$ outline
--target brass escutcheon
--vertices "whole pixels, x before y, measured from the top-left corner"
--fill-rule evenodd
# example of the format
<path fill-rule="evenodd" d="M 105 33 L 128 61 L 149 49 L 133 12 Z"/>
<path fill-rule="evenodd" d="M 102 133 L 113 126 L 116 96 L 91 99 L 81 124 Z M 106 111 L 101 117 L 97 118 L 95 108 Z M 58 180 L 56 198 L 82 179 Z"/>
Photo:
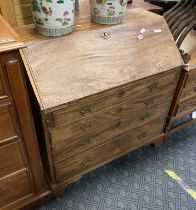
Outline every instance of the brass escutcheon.
<path fill-rule="evenodd" d="M 107 39 L 110 37 L 110 34 L 107 32 L 102 32 L 100 36 L 102 37 L 100 38 Z"/>

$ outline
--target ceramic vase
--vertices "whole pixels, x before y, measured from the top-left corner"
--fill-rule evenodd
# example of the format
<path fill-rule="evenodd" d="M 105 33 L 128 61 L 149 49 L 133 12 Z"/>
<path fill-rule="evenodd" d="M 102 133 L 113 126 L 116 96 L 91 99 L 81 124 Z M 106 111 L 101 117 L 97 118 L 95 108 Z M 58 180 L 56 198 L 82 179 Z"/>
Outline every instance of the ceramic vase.
<path fill-rule="evenodd" d="M 36 31 L 41 34 L 47 36 L 61 36 L 72 32 L 74 23 L 74 18 L 75 0 L 33 0 L 32 3 L 32 8 L 33 16 L 35 24 Z"/>
<path fill-rule="evenodd" d="M 126 10 L 127 4 L 127 0 L 90 0 L 90 8 L 91 20 L 94 22 L 101 24 L 117 24 L 121 22 Z"/>

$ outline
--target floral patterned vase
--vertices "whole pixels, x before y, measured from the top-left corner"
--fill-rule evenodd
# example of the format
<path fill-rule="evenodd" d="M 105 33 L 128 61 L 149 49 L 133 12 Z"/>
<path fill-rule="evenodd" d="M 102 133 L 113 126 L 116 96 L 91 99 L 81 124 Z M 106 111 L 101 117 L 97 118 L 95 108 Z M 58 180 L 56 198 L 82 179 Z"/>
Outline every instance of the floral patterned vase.
<path fill-rule="evenodd" d="M 90 0 L 90 6 L 91 20 L 94 22 L 102 24 L 117 24 L 121 22 L 123 17 L 126 10 L 127 4 L 127 0 Z"/>
<path fill-rule="evenodd" d="M 72 32 L 73 28 L 74 20 L 74 16 L 75 0 L 33 0 L 32 3 L 32 9 L 35 25 L 36 31 L 41 34 L 47 36 L 61 36 Z"/>

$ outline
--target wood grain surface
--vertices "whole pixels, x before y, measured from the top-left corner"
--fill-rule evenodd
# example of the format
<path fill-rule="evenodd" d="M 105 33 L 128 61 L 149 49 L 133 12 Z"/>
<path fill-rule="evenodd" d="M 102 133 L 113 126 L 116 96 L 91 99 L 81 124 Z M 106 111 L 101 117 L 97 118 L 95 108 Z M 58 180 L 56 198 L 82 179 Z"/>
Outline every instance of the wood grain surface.
<path fill-rule="evenodd" d="M 0 53 L 7 51 L 21 48 L 25 46 L 21 39 L 13 29 L 9 25 L 0 14 Z M 8 29 L 10 30 L 7 30 Z"/>
<path fill-rule="evenodd" d="M 73 33 L 67 36 L 54 39 L 32 42 L 27 43 L 28 47 L 25 51 L 27 55 L 31 69 L 35 79 L 42 98 L 44 108 L 47 109 L 78 99 L 128 83 L 151 76 L 155 74 L 161 73 L 183 65 L 181 57 L 166 23 L 162 17 L 140 9 L 133 9 L 130 13 L 130 22 L 125 24 L 109 27 L 102 27 L 100 30 L 95 28 L 87 33 L 84 31 Z M 137 39 L 143 26 L 146 30 L 143 40 Z M 108 33 L 108 39 L 102 38 L 103 33 Z M 161 33 L 155 33 L 154 29 L 161 28 Z"/>

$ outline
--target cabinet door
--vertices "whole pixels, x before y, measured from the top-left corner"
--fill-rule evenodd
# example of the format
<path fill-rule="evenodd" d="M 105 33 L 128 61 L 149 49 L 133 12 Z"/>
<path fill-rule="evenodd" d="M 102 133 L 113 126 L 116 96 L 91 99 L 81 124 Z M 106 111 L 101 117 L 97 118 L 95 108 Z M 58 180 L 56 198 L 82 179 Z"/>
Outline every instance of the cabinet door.
<path fill-rule="evenodd" d="M 34 123 L 32 116 L 28 95 L 25 81 L 24 76 L 24 67 L 21 59 L 19 53 L 17 53 L 5 63 L 5 67 L 13 100 L 15 106 L 19 124 L 20 124 L 21 132 L 23 139 L 23 146 L 28 159 L 29 166 L 29 170 L 33 178 L 34 190 L 35 194 L 43 192 L 46 188 L 46 183 L 43 175 L 43 171 L 39 151 L 36 134 L 35 132 Z"/>
<path fill-rule="evenodd" d="M 16 51 L 12 52 L 8 52 L 0 55 L 0 71 L 1 77 L 0 94 L 0 159 L 3 163 L 0 168 L 0 209 L 17 209 L 25 204 L 32 202 L 40 198 L 41 195 L 47 192 L 47 185 L 44 178 L 42 166 L 34 128 L 34 123 L 32 118 L 30 106 L 24 78 L 24 67 L 19 52 Z"/>

